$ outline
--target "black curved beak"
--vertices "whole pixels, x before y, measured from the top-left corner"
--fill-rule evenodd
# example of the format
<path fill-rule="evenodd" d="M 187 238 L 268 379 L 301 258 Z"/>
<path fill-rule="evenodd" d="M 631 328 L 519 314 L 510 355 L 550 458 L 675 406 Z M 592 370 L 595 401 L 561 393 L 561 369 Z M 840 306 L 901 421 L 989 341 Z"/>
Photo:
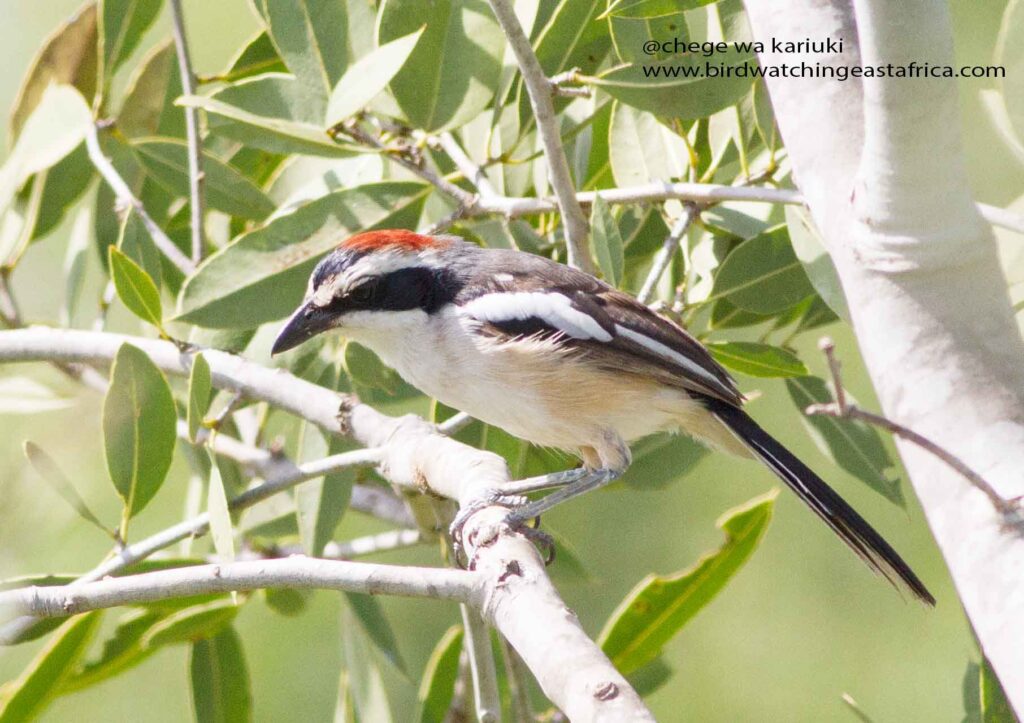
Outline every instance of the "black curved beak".
<path fill-rule="evenodd" d="M 311 338 L 331 328 L 333 316 L 321 309 L 307 303 L 302 305 L 291 317 L 280 332 L 271 349 L 271 354 L 275 355 L 293 349 Z"/>

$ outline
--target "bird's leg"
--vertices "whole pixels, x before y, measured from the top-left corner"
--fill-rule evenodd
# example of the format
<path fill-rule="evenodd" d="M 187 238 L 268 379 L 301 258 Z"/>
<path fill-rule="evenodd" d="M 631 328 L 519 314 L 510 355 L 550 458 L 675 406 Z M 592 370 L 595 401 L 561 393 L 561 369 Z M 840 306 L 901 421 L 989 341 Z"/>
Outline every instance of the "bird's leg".
<path fill-rule="evenodd" d="M 529 502 L 515 507 L 506 518 L 506 522 L 515 529 L 521 528 L 526 521 L 536 518 L 563 502 L 604 486 L 617 479 L 623 474 L 624 470 L 605 468 L 592 471 L 586 471 L 584 475 L 554 492 L 538 500 Z"/>
<path fill-rule="evenodd" d="M 581 467 L 513 481 L 502 485 L 500 489 L 501 494 L 508 495 L 523 495 L 539 491 L 567 486 L 576 482 L 592 473 L 588 469 Z"/>

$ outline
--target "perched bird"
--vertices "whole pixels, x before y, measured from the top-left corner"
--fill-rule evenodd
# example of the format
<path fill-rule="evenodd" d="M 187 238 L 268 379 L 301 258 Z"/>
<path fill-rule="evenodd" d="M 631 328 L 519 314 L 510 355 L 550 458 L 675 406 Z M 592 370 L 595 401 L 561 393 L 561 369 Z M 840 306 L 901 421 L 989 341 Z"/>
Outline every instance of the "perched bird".
<path fill-rule="evenodd" d="M 368 347 L 412 385 L 440 401 L 532 443 L 572 451 L 582 457 L 584 469 L 552 475 L 563 488 L 510 512 L 510 523 L 521 524 L 565 500 L 618 478 L 631 463 L 628 442 L 660 431 L 684 432 L 717 449 L 760 460 L 796 493 L 865 563 L 891 581 L 901 580 L 915 596 L 932 605 L 935 600 L 915 574 L 886 541 L 827 484 L 741 410 L 743 399 L 733 380 L 700 343 L 677 324 L 654 313 L 643 304 L 590 275 L 542 257 L 517 251 L 481 248 L 450 235 L 426 236 L 401 229 L 364 232 L 347 239 L 315 267 L 303 302 L 280 333 L 271 351 L 281 353 L 331 328 Z"/>

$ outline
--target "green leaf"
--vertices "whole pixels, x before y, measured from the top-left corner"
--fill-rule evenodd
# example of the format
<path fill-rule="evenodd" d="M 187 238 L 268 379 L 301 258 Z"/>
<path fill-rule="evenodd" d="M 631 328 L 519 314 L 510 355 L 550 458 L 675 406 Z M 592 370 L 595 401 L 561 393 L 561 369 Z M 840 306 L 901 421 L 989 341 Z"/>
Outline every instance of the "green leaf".
<path fill-rule="evenodd" d="M 987 658 L 983 658 L 980 668 L 979 683 L 979 692 L 982 723 L 1017 723 L 1017 719 L 1008 700 L 1000 682 Z"/>
<path fill-rule="evenodd" d="M 490 102 L 497 88 L 505 39 L 486 0 L 385 0 L 379 12 L 378 40 L 382 45 L 413 33 L 426 23 L 426 28 L 402 69 L 392 79 L 390 85 L 394 98 L 413 126 L 431 132 L 457 127 L 477 116 Z"/>
<path fill-rule="evenodd" d="M 362 594 L 356 594 L 345 592 L 344 595 L 355 618 L 359 623 L 369 639 L 391 664 L 402 674 L 406 676 L 406 667 L 399 650 L 397 640 L 391 627 L 378 601 L 374 596 Z"/>
<path fill-rule="evenodd" d="M 772 316 L 757 314 L 741 309 L 730 302 L 728 298 L 721 298 L 714 302 L 709 325 L 711 329 L 723 329 L 750 326 L 763 323 L 769 320 Z"/>
<path fill-rule="evenodd" d="M 94 167 L 89 159 L 85 143 L 81 143 L 74 150 L 59 161 L 46 173 L 39 205 L 38 217 L 32 230 L 30 241 L 36 241 L 46 236 L 60 226 L 66 214 L 85 193 L 96 175 Z"/>
<path fill-rule="evenodd" d="M 710 58 L 692 54 L 675 57 L 661 63 L 642 62 L 617 67 L 587 80 L 621 102 L 662 117 L 688 119 L 707 117 L 736 103 L 748 92 L 754 80 L 752 71 L 757 59 L 750 53 L 731 48 L 723 53 L 717 53 Z M 704 66 L 707 61 L 714 66 L 728 68 L 729 77 L 705 77 Z"/>
<path fill-rule="evenodd" d="M 399 377 L 393 370 L 386 366 L 374 352 L 361 344 L 350 340 L 345 343 L 343 362 L 345 373 L 354 384 L 370 389 L 379 389 L 389 393 L 394 393 L 400 381 Z"/>
<path fill-rule="evenodd" d="M 207 604 L 190 606 L 168 616 L 149 628 L 141 639 L 143 649 L 154 649 L 168 645 L 183 643 L 214 637 L 233 622 L 241 608 L 227 599 L 220 599 Z"/>
<path fill-rule="evenodd" d="M 116 248 L 142 269 L 149 277 L 158 290 L 163 278 L 163 260 L 150 235 L 138 213 L 133 209 L 126 213 L 121 224 Z M 108 257 L 106 266 L 109 272 L 110 266 Z"/>
<path fill-rule="evenodd" d="M 110 272 L 118 295 L 128 310 L 144 321 L 162 331 L 162 305 L 159 292 L 151 277 L 138 265 L 116 247 L 108 246 Z"/>
<path fill-rule="evenodd" d="M 107 465 L 111 480 L 125 504 L 125 519 L 135 515 L 144 508 L 160 488 L 170 466 L 176 438 L 176 412 L 170 389 L 164 376 L 143 351 L 125 342 L 116 355 L 112 369 L 110 386 L 104 404 L 102 421 Z"/>
<path fill-rule="evenodd" d="M 686 176 L 688 169 L 688 151 L 683 139 L 658 122 L 654 116 L 616 101 L 613 105 L 612 115 L 609 129 L 609 157 L 615 182 L 620 186 L 640 185 L 652 182 L 665 182 Z"/>
<path fill-rule="evenodd" d="M 370 228 L 415 226 L 430 188 L 419 183 L 388 182 L 366 185 L 335 192 L 307 204 L 288 214 L 275 218 L 265 226 L 240 237 L 208 258 L 183 288 L 178 309 L 181 320 L 216 328 L 252 328 L 266 322 L 282 318 L 291 313 L 302 298 L 310 274 L 319 257 L 332 249 L 348 235 Z"/>
<path fill-rule="evenodd" d="M 418 723 L 443 723 L 446 719 L 453 696 L 455 684 L 458 677 L 459 661 L 464 634 L 461 626 L 456 625 L 448 629 L 436 645 L 426 665 L 417 697 L 419 702 Z"/>
<path fill-rule="evenodd" d="M 622 17 L 639 18 L 663 15 L 668 13 L 686 11 L 713 4 L 719 0 L 615 0 L 602 15 L 603 17 L 612 15 Z"/>
<path fill-rule="evenodd" d="M 96 87 L 97 55 L 97 15 L 95 2 L 87 2 L 68 20 L 60 25 L 44 42 L 39 52 L 32 61 L 12 106 L 9 124 L 8 143 L 12 145 L 18 138 L 25 123 L 41 100 L 46 90 L 52 85 L 70 85 L 76 88 L 86 100 L 92 100 Z"/>
<path fill-rule="evenodd" d="M 787 389 L 804 422 L 820 450 L 840 467 L 864 482 L 887 499 L 901 507 L 905 504 L 894 463 L 886 449 L 877 430 L 867 424 L 852 420 L 838 419 L 825 415 L 808 416 L 802 413 L 809 405 L 831 403 L 832 396 L 824 380 L 812 375 L 786 379 Z"/>
<path fill-rule="evenodd" d="M 210 476 L 208 488 L 207 505 L 210 531 L 216 553 L 222 559 L 228 561 L 233 560 L 235 556 L 233 527 L 222 475 L 220 471 L 216 456 L 210 450 Z"/>
<path fill-rule="evenodd" d="M 325 546 L 333 539 L 334 533 L 350 501 L 356 475 L 354 468 L 305 482 L 295 490 L 295 502 L 298 527 L 303 548 L 308 556 L 321 557 Z M 312 424 L 304 423 L 300 429 L 300 459 L 305 460 L 317 459 L 351 449 L 352 444 L 332 435 L 326 439 L 324 434 Z M 332 363 L 317 380 L 318 385 L 328 389 L 337 389 L 337 369 Z"/>
<path fill-rule="evenodd" d="M 275 210 L 275 205 L 259 187 L 232 167 L 208 152 L 203 152 L 204 187 L 205 199 L 210 207 L 236 217 L 253 220 L 262 220 Z M 185 141 L 165 138 L 146 138 L 133 142 L 132 146 L 146 172 L 173 194 L 186 197 L 189 192 L 188 148 Z"/>
<path fill-rule="evenodd" d="M 733 370 L 755 377 L 779 377 L 802 376 L 809 374 L 808 370 L 796 355 L 785 349 L 767 344 L 751 342 L 713 342 L 706 345 L 713 356 L 717 361 Z"/>
<path fill-rule="evenodd" d="M 175 48 L 173 40 L 168 39 L 158 45 L 142 60 L 138 69 L 131 79 L 121 110 L 117 118 L 117 127 L 127 138 L 135 138 L 155 136 L 174 137 L 185 137 L 184 113 L 172 103 L 182 92 Z"/>
<path fill-rule="evenodd" d="M 156 18 L 163 4 L 162 0 L 99 0 L 99 31 L 98 35 L 100 88 L 106 93 L 118 68 L 132 53 L 139 43 L 143 35 Z"/>
<path fill-rule="evenodd" d="M 6 376 L 0 378 L 0 415 L 15 414 L 28 414 L 65 409 L 74 404 L 73 400 L 59 396 L 52 389 L 29 377 L 23 376 Z"/>
<path fill-rule="evenodd" d="M 194 713 L 198 723 L 244 723 L 253 720 L 252 696 L 248 671 L 240 638 L 231 626 L 211 638 L 198 640 L 192 646 L 190 667 Z"/>
<path fill-rule="evenodd" d="M 222 80 L 229 81 L 235 81 L 255 75 L 267 73 L 283 73 L 287 70 L 267 32 L 261 31 L 241 48 L 241 50 L 230 62 L 228 68 L 222 75 Z"/>
<path fill-rule="evenodd" d="M 613 286 L 619 286 L 622 280 L 625 262 L 623 242 L 615 219 L 607 203 L 598 194 L 592 205 L 590 222 L 594 255 L 605 280 Z"/>
<path fill-rule="evenodd" d="M 40 714 L 58 693 L 84 654 L 101 620 L 102 612 L 97 611 L 74 617 L 64 624 L 58 632 L 36 656 L 17 679 L 5 685 L 0 693 L 0 723 L 11 723 L 29 720 Z"/>
<path fill-rule="evenodd" d="M 384 89 L 409 58 L 423 32 L 423 28 L 412 33 L 384 44 L 356 62 L 347 70 L 331 93 L 326 113 L 326 126 L 331 127 L 359 112 Z"/>
<path fill-rule="evenodd" d="M 274 153 L 289 154 L 293 153 L 333 157 L 345 157 L 352 154 L 352 147 L 335 143 L 322 126 L 325 105 L 303 95 L 303 88 L 290 76 L 270 74 L 250 78 L 224 89 L 213 96 L 184 96 L 175 101 L 178 106 L 203 108 L 209 115 L 208 122 L 211 133 Z"/>
<path fill-rule="evenodd" d="M 163 613 L 145 610 L 131 612 L 121 620 L 111 635 L 105 640 L 99 657 L 89 661 L 75 671 L 64 683 L 61 689 L 61 695 L 91 686 L 117 675 L 144 661 L 156 648 L 143 648 L 141 641 L 146 632 L 163 619 Z"/>
<path fill-rule="evenodd" d="M 801 206 L 787 205 L 784 210 L 790 238 L 795 254 L 802 264 L 811 284 L 828 306 L 840 317 L 847 321 L 851 318 L 839 278 L 830 256 L 825 249 L 821 236 L 813 222 L 807 209 Z"/>
<path fill-rule="evenodd" d="M 274 0 L 264 4 L 264 14 L 270 36 L 283 61 L 310 95 L 326 99 L 346 68 L 348 51 L 346 42 L 347 30 L 347 17 L 345 3 L 334 0 Z"/>
<path fill-rule="evenodd" d="M 969 661 L 961 682 L 962 694 L 965 716 L 962 723 L 982 723 L 980 693 L 980 666 L 973 661 Z"/>
<path fill-rule="evenodd" d="M 359 720 L 377 723 L 390 723 L 393 719 L 383 678 L 368 637 L 363 627 L 357 621 L 351 605 L 342 605 L 341 628 L 343 659 L 354 704 Z"/>
<path fill-rule="evenodd" d="M 74 151 L 82 143 L 92 124 L 92 114 L 82 95 L 70 85 L 54 85 L 47 88 L 21 129 L 17 142 L 0 170 L 0 213 L 8 207 L 18 191 L 31 176 L 52 167 Z"/>
<path fill-rule="evenodd" d="M 307 608 L 309 599 L 312 595 L 312 591 L 287 588 L 268 588 L 264 590 L 264 599 L 268 607 L 278 613 L 287 617 L 293 617 L 302 614 Z"/>
<path fill-rule="evenodd" d="M 795 255 L 785 227 L 777 227 L 743 242 L 728 255 L 716 274 L 710 300 L 724 297 L 740 308 L 759 314 L 776 314 L 792 306 L 815 292 Z"/>
<path fill-rule="evenodd" d="M 30 441 L 25 441 L 23 448 L 26 456 L 31 465 L 43 480 L 47 482 L 83 519 L 91 523 L 104 532 L 110 534 L 109 530 L 93 513 L 79 494 L 72 483 L 63 473 L 52 458 L 39 447 Z"/>
<path fill-rule="evenodd" d="M 668 576 L 649 575 L 637 585 L 612 614 L 599 637 L 599 644 L 621 673 L 628 675 L 658 657 L 664 645 L 691 619 L 718 594 L 749 558 L 760 542 L 770 521 L 777 491 L 774 490 L 724 514 L 717 524 L 726 534 L 726 542 L 716 551 L 705 555 L 690 569 Z"/>
<path fill-rule="evenodd" d="M 640 697 L 645 698 L 668 682 L 674 672 L 662 657 L 658 657 L 642 666 L 629 675 L 628 680 Z"/>
<path fill-rule="evenodd" d="M 212 397 L 212 380 L 209 365 L 202 353 L 194 355 L 190 373 L 188 391 L 189 399 L 187 415 L 187 419 L 190 441 L 197 442 L 197 436 L 210 405 Z"/>
<path fill-rule="evenodd" d="M 656 53 L 648 55 L 644 51 L 646 43 L 653 39 L 661 40 L 676 39 L 682 42 L 691 40 L 684 12 L 679 10 L 671 11 L 652 13 L 642 16 L 634 16 L 623 14 L 611 14 L 608 19 L 610 32 L 617 56 L 624 63 L 641 63 L 662 62 L 670 59 L 676 55 L 670 43 L 667 50 L 660 50 Z"/>

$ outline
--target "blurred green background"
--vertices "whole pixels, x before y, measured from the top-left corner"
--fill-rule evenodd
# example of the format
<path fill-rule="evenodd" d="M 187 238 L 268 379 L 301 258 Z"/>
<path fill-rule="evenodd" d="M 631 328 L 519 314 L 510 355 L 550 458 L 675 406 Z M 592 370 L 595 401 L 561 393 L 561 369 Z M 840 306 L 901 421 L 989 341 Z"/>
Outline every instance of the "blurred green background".
<path fill-rule="evenodd" d="M 946 570 L 914 499 L 905 513 L 833 466 L 816 449 L 798 421 L 781 381 L 740 379 L 745 393 L 762 392 L 748 409 L 766 427 L 823 473 L 907 558 L 939 599 L 934 611 L 904 599 L 871 573 L 789 493 L 782 494 L 765 542 L 736 580 L 669 645 L 664 656 L 676 675 L 648 701 L 660 720 L 763 721 L 856 720 L 840 699 L 848 692 L 875 721 L 958 721 L 963 717 L 961 680 L 968 662 L 978 655 Z M 724 511 L 777 484 L 770 474 L 756 464 L 715 455 L 705 458 L 683 483 L 660 490 L 638 490 L 623 484 L 547 515 L 546 524 L 571 542 L 591 576 L 587 581 L 569 579 L 554 566 L 562 591 L 588 631 L 595 635 L 623 595 L 648 572 L 670 573 L 686 567 L 722 539 L 714 521 Z M 0 374 L 34 374 L 77 397 L 71 409 L 26 417 L 0 415 L 0 578 L 43 572 L 74 572 L 89 568 L 107 552 L 108 540 L 84 523 L 25 467 L 20 449 L 24 439 L 32 439 L 56 457 L 103 519 L 116 520 L 120 508 L 106 477 L 99 424 L 100 397 L 73 388 L 46 368 L 0 369 Z M 340 663 L 337 596 L 321 592 L 303 617 L 283 618 L 258 601 L 245 607 L 238 622 L 253 679 L 256 717 L 262 721 L 332 719 Z M 190 717 L 187 647 L 165 649 L 122 677 L 56 701 L 43 720 L 181 721 Z M 1006 207 L 1023 192 L 1020 168 L 1002 153 L 977 99 L 980 83 L 963 83 L 963 123 L 976 199 Z M 9 108 L 25 68 L 46 34 L 75 9 L 79 0 L 4 0 L 0 38 L 7 60 L 0 81 L 2 108 Z M 198 73 L 216 72 L 256 26 L 246 0 L 184 3 Z M 68 223 L 31 249 L 13 282 L 28 319 L 54 319 L 61 294 L 58 276 Z M 414 680 L 441 633 L 458 619 L 458 609 L 445 603 L 384 599 Z M 1004 3 L 974 3 L 954 2 L 959 62 L 988 64 Z M 178 459 L 166 486 L 132 529 L 135 536 L 151 532 L 180 519 L 188 470 Z M 839 326 L 826 330 L 836 338 L 851 390 L 869 408 L 874 401 L 851 335 Z M 14 677 L 39 648 L 38 642 L 0 650 L 0 682 Z M 417 683 L 394 679 L 396 720 L 408 719 Z M 435 548 L 379 555 L 379 561 L 436 564 Z M 815 374 L 827 374 L 811 334 L 798 350 Z M 343 537 L 378 530 L 378 524 L 351 513 L 342 526 Z M 686 448 L 670 446 L 659 463 L 672 467 Z"/>

